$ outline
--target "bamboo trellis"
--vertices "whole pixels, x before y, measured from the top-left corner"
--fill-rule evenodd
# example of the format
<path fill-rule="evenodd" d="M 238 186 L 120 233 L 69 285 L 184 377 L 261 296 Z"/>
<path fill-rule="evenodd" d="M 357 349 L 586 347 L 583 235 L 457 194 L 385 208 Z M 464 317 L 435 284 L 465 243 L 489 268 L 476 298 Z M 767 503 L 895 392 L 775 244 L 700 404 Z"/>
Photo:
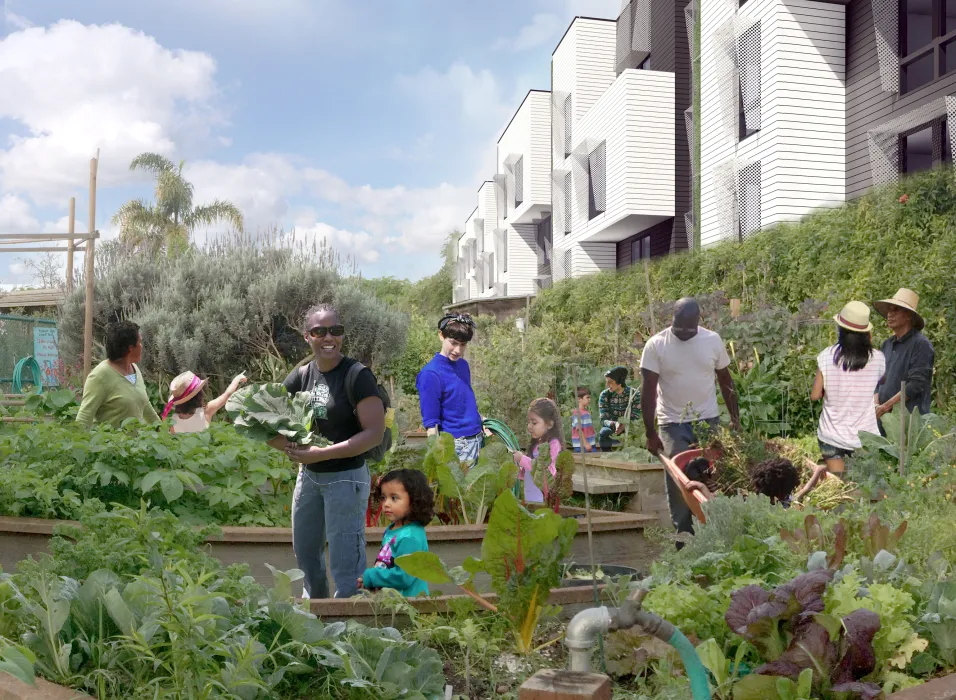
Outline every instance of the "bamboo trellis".
<path fill-rule="evenodd" d="M 27 253 L 66 253 L 66 290 L 71 293 L 73 286 L 73 258 L 76 251 L 85 252 L 85 308 L 84 331 L 83 374 L 84 380 L 89 373 L 92 365 L 92 335 L 95 241 L 100 237 L 95 225 L 96 218 L 96 184 L 99 152 L 90 162 L 89 205 L 89 219 L 88 234 L 75 234 L 75 198 L 70 198 L 69 217 L 69 232 L 64 234 L 34 233 L 8 234 L 0 234 L 0 252 Z M 65 242 L 66 246 L 44 244 Z"/>

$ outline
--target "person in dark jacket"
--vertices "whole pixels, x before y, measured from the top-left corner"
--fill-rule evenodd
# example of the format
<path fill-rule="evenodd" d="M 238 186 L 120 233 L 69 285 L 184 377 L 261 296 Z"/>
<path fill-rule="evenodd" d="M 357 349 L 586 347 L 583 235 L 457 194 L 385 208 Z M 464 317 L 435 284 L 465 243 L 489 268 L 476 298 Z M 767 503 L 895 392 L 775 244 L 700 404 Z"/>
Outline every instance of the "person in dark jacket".
<path fill-rule="evenodd" d="M 909 289 L 901 288 L 893 298 L 874 302 L 873 306 L 886 320 L 888 326 L 894 335 L 883 343 L 881 350 L 886 360 L 886 370 L 884 379 L 878 389 L 876 410 L 878 419 L 892 411 L 901 398 L 902 381 L 906 383 L 906 408 L 910 411 L 918 410 L 922 414 L 931 413 L 931 387 L 935 356 L 934 348 L 922 332 L 926 322 L 917 311 L 919 295 Z"/>

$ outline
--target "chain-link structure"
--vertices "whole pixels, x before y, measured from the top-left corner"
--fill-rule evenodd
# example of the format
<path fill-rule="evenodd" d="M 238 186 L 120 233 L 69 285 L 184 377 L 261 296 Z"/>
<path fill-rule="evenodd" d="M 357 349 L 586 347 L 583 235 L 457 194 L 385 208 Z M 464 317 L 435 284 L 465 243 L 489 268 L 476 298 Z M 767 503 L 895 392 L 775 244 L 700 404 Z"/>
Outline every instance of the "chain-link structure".
<path fill-rule="evenodd" d="M 689 154 L 689 160 L 693 179 L 697 178 L 697 165 L 694 150 L 694 119 L 693 104 L 684 111 L 684 116 Z"/>
<path fill-rule="evenodd" d="M 568 92 L 553 91 L 551 97 L 552 154 L 554 163 L 561 163 L 570 154 L 571 124 L 572 119 L 571 96 Z"/>
<path fill-rule="evenodd" d="M 693 251 L 695 246 L 695 237 L 694 233 L 696 229 L 696 224 L 693 212 L 686 212 L 684 215 L 684 219 L 686 235 L 686 243 L 688 251 Z"/>
<path fill-rule="evenodd" d="M 650 0 L 630 0 L 624 5 L 616 23 L 616 71 L 618 75 L 626 69 L 637 68 L 650 54 L 651 48 L 650 25 Z"/>
<path fill-rule="evenodd" d="M 903 138 L 908 135 L 946 119 L 946 127 L 949 132 L 951 149 L 956 156 L 956 148 L 952 148 L 956 141 L 956 96 L 947 96 L 934 101 L 891 120 L 868 131 L 868 146 L 873 184 L 877 186 L 895 182 L 900 176 L 902 165 L 902 156 L 900 145 Z M 936 161 L 940 160 L 942 149 L 941 129 L 934 129 L 933 154 Z"/>
<path fill-rule="evenodd" d="M 871 5 L 882 89 L 885 92 L 898 93 L 900 88 L 899 23 L 899 4 L 901 0 L 871 0 Z"/>

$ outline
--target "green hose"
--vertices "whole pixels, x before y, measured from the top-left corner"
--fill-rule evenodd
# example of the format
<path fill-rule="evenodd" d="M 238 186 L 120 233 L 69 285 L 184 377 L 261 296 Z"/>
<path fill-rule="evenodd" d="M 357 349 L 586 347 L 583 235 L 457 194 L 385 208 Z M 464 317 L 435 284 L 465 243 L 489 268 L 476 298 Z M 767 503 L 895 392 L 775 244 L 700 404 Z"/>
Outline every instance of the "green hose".
<path fill-rule="evenodd" d="M 28 368 L 33 378 L 33 383 L 36 387 L 36 393 L 41 393 L 43 388 L 42 379 L 42 375 L 40 367 L 32 356 L 28 356 L 18 361 L 15 367 L 12 379 L 12 393 L 17 394 L 23 394 L 23 371 Z"/>
<path fill-rule="evenodd" d="M 679 653 L 691 685 L 692 695 L 693 700 L 711 700 L 711 696 L 707 670 L 701 661 L 693 645 L 680 630 L 676 627 L 668 642 Z"/>
<path fill-rule="evenodd" d="M 511 429 L 503 422 L 496 419 L 485 419 L 482 424 L 484 429 L 486 429 L 501 440 L 511 452 L 521 449 L 518 439 Z M 516 498 L 521 499 L 520 480 L 516 480 L 512 490 Z"/>

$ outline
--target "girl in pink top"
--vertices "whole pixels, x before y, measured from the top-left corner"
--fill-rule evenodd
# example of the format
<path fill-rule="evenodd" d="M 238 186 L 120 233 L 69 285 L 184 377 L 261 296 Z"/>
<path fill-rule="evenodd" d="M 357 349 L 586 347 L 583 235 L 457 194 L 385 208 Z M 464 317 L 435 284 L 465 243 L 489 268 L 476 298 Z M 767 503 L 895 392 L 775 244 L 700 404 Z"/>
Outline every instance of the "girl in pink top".
<path fill-rule="evenodd" d="M 549 479 L 553 483 L 557 472 L 556 465 L 557 456 L 563 448 L 563 434 L 559 409 L 551 399 L 539 398 L 532 402 L 528 412 L 528 431 L 532 439 L 526 454 L 516 450 L 513 454 L 515 462 L 519 469 L 519 479 L 524 481 L 525 502 L 546 503 L 549 490 Z M 544 475 L 540 489 L 531 476 L 533 465 L 539 454 L 539 447 L 543 444 L 549 444 L 551 458 L 548 471 Z"/>

